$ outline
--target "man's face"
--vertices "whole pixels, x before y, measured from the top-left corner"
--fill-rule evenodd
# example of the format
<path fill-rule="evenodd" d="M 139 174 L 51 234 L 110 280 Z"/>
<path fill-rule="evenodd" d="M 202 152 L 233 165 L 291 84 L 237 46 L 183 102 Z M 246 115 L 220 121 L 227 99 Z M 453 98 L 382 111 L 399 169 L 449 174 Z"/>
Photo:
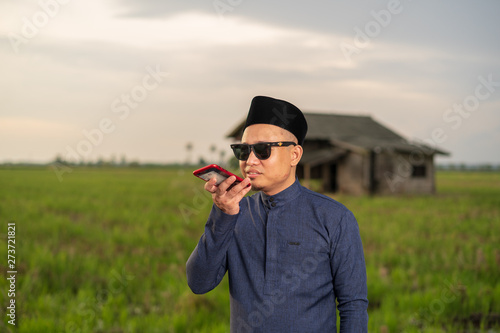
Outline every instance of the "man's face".
<path fill-rule="evenodd" d="M 282 191 L 294 183 L 295 179 L 295 168 L 299 161 L 302 154 L 302 148 L 299 146 L 290 146 L 286 147 L 273 147 L 269 158 L 265 160 L 259 160 L 252 151 L 250 155 L 246 161 L 240 161 L 240 168 L 244 177 L 249 177 L 251 181 L 252 189 L 256 191 L 262 191 L 268 195 L 273 195 Z M 246 128 L 242 137 L 242 143 L 253 144 L 260 142 L 269 142 L 290 141 L 297 142 L 296 138 L 289 132 L 273 125 L 263 124 L 255 124 Z"/>

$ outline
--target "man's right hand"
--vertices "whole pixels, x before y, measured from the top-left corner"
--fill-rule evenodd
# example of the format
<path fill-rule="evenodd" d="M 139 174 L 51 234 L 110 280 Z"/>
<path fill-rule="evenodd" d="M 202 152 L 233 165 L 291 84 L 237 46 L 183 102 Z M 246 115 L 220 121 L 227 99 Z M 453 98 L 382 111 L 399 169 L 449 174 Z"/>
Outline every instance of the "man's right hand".
<path fill-rule="evenodd" d="M 209 180 L 205 185 L 204 189 L 212 194 L 212 198 L 215 205 L 223 212 L 229 215 L 234 215 L 239 213 L 239 203 L 246 194 L 251 190 L 251 186 L 247 186 L 250 184 L 250 179 L 246 178 L 240 183 L 234 186 L 228 191 L 227 190 L 234 182 L 237 178 L 235 176 L 231 176 L 217 186 L 215 185 L 216 181 L 215 177 Z"/>

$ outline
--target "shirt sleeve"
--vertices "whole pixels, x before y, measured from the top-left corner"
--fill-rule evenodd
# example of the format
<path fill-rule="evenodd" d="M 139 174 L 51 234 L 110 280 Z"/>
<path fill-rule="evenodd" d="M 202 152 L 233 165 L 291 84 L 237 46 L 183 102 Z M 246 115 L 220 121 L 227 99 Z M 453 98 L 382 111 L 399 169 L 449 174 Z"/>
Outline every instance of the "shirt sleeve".
<path fill-rule="evenodd" d="M 198 243 L 188 260 L 186 266 L 187 281 L 190 288 L 196 294 L 203 294 L 212 290 L 220 283 L 224 276 L 227 269 L 226 262 L 227 251 L 230 245 L 236 222 L 239 214 L 233 215 L 224 214 L 215 204 L 213 206 L 207 222 L 205 226 L 205 230 Z"/>
<path fill-rule="evenodd" d="M 361 332 L 367 332 L 368 318 L 367 309 L 368 305 L 366 269 L 362 244 L 360 236 L 358 224 L 352 212 L 346 211 L 343 216 L 334 235 L 334 246 L 332 247 L 331 260 L 332 272 L 334 280 L 334 291 L 337 299 L 340 318 L 340 333 Z"/>

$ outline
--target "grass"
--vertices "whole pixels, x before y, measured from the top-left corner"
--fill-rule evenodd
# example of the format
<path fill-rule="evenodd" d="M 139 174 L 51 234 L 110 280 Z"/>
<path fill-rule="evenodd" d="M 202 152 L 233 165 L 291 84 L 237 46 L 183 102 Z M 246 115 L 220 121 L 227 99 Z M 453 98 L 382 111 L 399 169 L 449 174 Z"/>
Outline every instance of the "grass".
<path fill-rule="evenodd" d="M 0 172 L 0 258 L 0 270 L 7 273 L 7 222 L 16 222 L 16 326 L 9 325 L 6 314 L 8 285 L 5 277 L 0 280 L 1 332 L 229 332 L 229 307 L 227 278 L 218 288 L 204 296 L 193 295 L 186 284 L 185 263 L 199 238 L 211 206 L 211 197 L 202 191 L 202 182 L 194 177 L 189 169 L 90 169 L 76 168 L 65 174 L 61 183 L 51 169 L 31 168 L 2 168 Z M 372 197 L 333 196 L 352 210 L 357 217 L 365 250 L 368 277 L 370 332 L 495 332 L 500 330 L 500 173 L 438 172 L 437 177 L 438 194 L 434 196 Z"/>

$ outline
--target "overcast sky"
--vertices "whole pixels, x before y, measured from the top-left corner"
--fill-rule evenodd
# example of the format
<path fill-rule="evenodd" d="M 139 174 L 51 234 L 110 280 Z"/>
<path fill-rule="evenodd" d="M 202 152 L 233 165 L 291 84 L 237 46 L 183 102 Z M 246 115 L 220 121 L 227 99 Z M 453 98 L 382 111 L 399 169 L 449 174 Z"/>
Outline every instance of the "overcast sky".
<path fill-rule="evenodd" d="M 143 162 L 184 162 L 188 158 L 186 143 L 193 143 L 192 161 L 213 157 L 209 149 L 212 144 L 230 154 L 226 134 L 246 116 L 251 99 L 256 95 L 266 95 L 290 101 L 304 111 L 368 115 L 409 139 L 426 141 L 450 152 L 451 157 L 439 158 L 437 162 L 500 163 L 500 4 L 499 0 L 469 1 L 458 0 L 318 1 L 208 0 L 177 1 L 159 0 L 142 1 L 136 0 L 44 0 L 38 1 L 0 0 L 0 162 L 18 161 L 50 162 L 58 154 L 69 160 L 125 157 Z"/>

